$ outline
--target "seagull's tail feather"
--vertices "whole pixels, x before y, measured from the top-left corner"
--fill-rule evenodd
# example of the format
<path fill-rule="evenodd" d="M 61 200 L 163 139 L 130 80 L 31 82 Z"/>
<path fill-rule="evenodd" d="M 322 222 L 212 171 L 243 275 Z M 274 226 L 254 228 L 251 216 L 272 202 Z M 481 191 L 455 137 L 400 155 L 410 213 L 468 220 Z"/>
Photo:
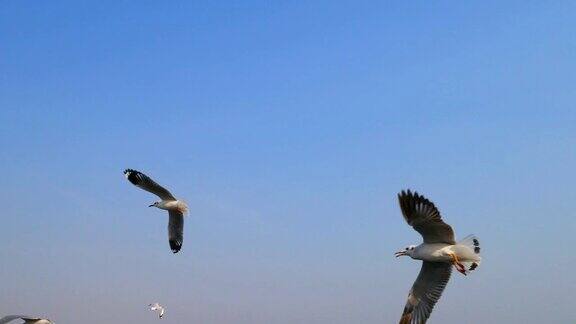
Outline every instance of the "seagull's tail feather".
<path fill-rule="evenodd" d="M 466 246 L 472 250 L 476 255 L 480 255 L 480 246 L 479 239 L 474 235 L 468 235 L 468 236 L 458 242 L 458 245 L 462 245 Z"/>
<path fill-rule="evenodd" d="M 467 273 L 468 273 L 474 270 L 480 265 L 481 261 L 480 251 L 481 251 L 479 240 L 475 235 L 469 235 L 457 243 L 458 246 L 463 246 L 467 248 L 460 254 L 465 258 L 461 262 L 464 266 Z"/>

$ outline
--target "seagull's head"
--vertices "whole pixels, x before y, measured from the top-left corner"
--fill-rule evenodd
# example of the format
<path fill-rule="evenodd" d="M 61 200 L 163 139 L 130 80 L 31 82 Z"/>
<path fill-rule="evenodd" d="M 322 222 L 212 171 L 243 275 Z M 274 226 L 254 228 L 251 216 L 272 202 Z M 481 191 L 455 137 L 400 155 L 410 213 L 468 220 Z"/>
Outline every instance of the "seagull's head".
<path fill-rule="evenodd" d="M 159 207 L 159 202 L 154 202 L 154 203 L 148 206 L 149 207 Z"/>
<path fill-rule="evenodd" d="M 412 256 L 412 255 L 414 251 L 416 246 L 415 245 L 412 245 L 408 246 L 403 250 L 396 252 L 395 255 L 396 257 L 405 256 Z"/>

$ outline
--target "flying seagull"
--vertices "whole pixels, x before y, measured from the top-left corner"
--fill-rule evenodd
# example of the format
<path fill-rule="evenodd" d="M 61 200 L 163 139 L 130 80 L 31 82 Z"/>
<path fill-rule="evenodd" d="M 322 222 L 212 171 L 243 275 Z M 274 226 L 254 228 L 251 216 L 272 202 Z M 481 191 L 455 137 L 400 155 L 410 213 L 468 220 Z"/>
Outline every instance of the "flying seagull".
<path fill-rule="evenodd" d="M 10 315 L 2 318 L 0 318 L 0 324 L 5 324 L 17 319 L 19 319 L 24 320 L 24 324 L 55 324 L 51 320 L 34 317 L 27 316 L 23 315 Z"/>
<path fill-rule="evenodd" d="M 161 201 L 152 203 L 149 207 L 158 207 L 156 208 L 167 210 L 169 215 L 168 232 L 170 246 L 173 253 L 177 253 L 182 248 L 183 240 L 184 214 L 188 212 L 188 207 L 185 202 L 174 197 L 169 191 L 158 184 L 144 174 L 138 171 L 130 169 L 125 169 L 124 174 L 129 181 L 136 186 L 144 190 L 154 194 L 161 198 Z"/>
<path fill-rule="evenodd" d="M 408 298 L 399 324 L 424 324 L 429 317 L 435 304 L 439 299 L 449 280 L 453 265 L 461 273 L 465 275 L 477 268 L 481 262 L 479 241 L 473 234 L 456 243 L 453 229 L 443 221 L 438 210 L 432 202 L 417 193 L 408 190 L 398 194 L 399 203 L 403 215 L 406 222 L 422 235 L 424 243 L 417 246 L 412 245 L 407 247 L 402 251 L 396 252 L 395 256 L 409 256 L 414 259 L 423 261 L 421 270 L 409 293 Z"/>
<path fill-rule="evenodd" d="M 164 307 L 157 303 L 153 303 L 155 304 L 149 304 L 149 306 L 150 310 L 159 312 L 159 318 L 161 319 L 163 316 L 165 311 Z"/>

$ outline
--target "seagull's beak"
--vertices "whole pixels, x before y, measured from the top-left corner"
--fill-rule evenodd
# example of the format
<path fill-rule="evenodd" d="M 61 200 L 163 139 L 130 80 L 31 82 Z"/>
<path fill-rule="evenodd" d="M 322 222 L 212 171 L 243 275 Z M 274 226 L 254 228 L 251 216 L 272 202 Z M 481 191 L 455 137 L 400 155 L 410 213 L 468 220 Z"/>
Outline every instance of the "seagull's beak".
<path fill-rule="evenodd" d="M 152 204 L 147 207 L 153 207 L 155 205 L 153 204 Z"/>
<path fill-rule="evenodd" d="M 407 255 L 405 251 L 399 251 L 395 253 L 395 257 L 405 256 Z"/>

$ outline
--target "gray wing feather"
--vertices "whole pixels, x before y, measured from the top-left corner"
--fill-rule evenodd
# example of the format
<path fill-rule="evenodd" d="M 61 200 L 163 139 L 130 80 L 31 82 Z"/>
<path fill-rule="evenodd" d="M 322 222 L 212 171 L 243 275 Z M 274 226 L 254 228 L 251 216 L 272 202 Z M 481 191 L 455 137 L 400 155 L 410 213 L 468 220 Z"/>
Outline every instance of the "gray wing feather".
<path fill-rule="evenodd" d="M 169 243 L 173 253 L 177 253 L 181 249 L 183 242 L 183 238 L 184 216 L 182 212 L 171 210 L 169 212 L 169 220 L 168 229 Z"/>
<path fill-rule="evenodd" d="M 424 324 L 428 319 L 436 303 L 439 299 L 449 280 L 452 269 L 452 265 L 448 263 L 436 262 L 428 262 L 424 261 L 420 272 L 409 293 L 407 302 L 400 320 L 399 324 Z"/>
<path fill-rule="evenodd" d="M 140 188 L 144 190 L 154 194 L 158 196 L 163 200 L 176 200 L 176 198 L 166 189 L 158 184 L 149 177 L 142 173 L 136 170 L 130 169 L 125 169 L 124 173 L 126 177 L 131 183 Z"/>
<path fill-rule="evenodd" d="M 29 320 L 40 320 L 40 318 L 35 318 L 24 315 L 10 315 L 2 318 L 0 318 L 0 324 L 3 324 L 8 323 L 16 319 Z"/>
<path fill-rule="evenodd" d="M 438 210 L 432 202 L 415 192 L 413 194 L 409 189 L 407 192 L 403 191 L 398 195 L 399 202 L 402 213 L 407 223 L 422 235 L 425 243 L 440 243 L 455 244 L 454 232 L 450 225 L 446 224 L 442 219 Z"/>

